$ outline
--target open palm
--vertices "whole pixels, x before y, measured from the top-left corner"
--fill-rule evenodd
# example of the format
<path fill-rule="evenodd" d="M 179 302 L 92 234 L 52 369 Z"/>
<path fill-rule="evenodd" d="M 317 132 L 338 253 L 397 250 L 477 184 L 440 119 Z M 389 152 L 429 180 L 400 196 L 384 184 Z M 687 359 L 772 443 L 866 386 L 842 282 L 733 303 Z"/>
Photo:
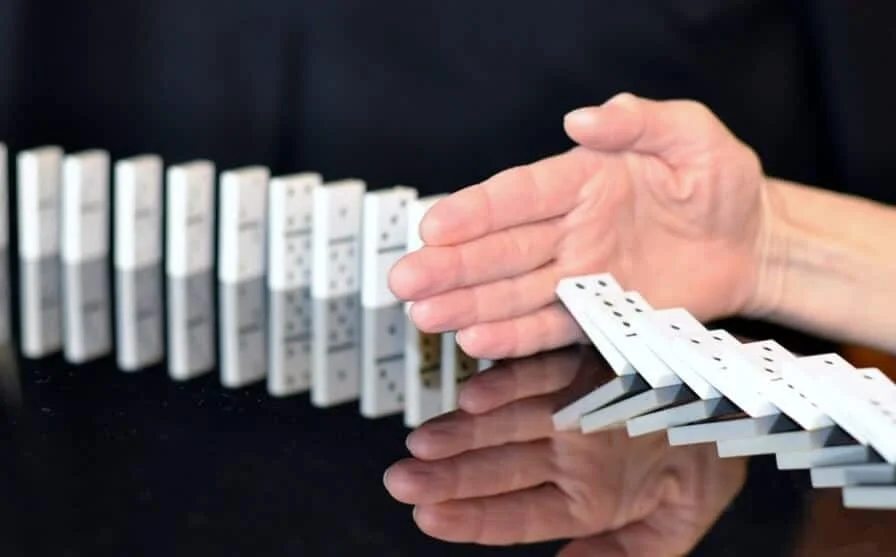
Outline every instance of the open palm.
<path fill-rule="evenodd" d="M 412 433 L 407 444 L 414 456 L 392 466 L 386 474 L 385 485 L 396 499 L 415 506 L 414 520 L 428 535 L 451 542 L 505 545 L 573 538 L 559 554 L 563 557 L 594 555 L 634 557 L 673 557 L 690 553 L 742 487 L 746 473 L 745 461 L 719 459 L 713 446 L 669 447 L 664 434 L 630 440 L 624 429 L 590 435 L 553 431 L 551 415 L 558 405 L 596 385 L 597 358 L 582 359 L 569 350 L 517 363 L 506 364 L 471 378 L 461 393 L 461 411 L 437 418 Z"/>
<path fill-rule="evenodd" d="M 568 152 L 506 171 L 444 198 L 429 211 L 420 226 L 425 247 L 404 257 L 390 272 L 390 286 L 398 297 L 414 302 L 410 316 L 419 329 L 430 332 L 457 330 L 459 343 L 470 355 L 487 358 L 517 357 L 564 345 L 581 338 L 578 327 L 558 303 L 554 291 L 559 279 L 569 276 L 611 271 L 625 288 L 640 290 L 653 304 L 683 306 L 703 320 L 749 311 L 760 272 L 757 255 L 766 236 L 767 188 L 759 159 L 706 108 L 692 101 L 653 101 L 623 94 L 598 107 L 582 109 L 567 116 L 566 131 L 579 145 Z"/>

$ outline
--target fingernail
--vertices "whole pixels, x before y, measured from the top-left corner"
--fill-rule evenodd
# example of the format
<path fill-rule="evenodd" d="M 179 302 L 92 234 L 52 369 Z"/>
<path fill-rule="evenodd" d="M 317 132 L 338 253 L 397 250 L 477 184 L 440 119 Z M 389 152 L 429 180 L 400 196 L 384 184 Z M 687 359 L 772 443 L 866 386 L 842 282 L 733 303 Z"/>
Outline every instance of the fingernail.
<path fill-rule="evenodd" d="M 592 124 L 596 121 L 597 115 L 599 109 L 596 107 L 584 107 L 572 111 L 566 114 L 564 118 L 565 122 L 569 124 L 584 125 L 588 125 Z"/>

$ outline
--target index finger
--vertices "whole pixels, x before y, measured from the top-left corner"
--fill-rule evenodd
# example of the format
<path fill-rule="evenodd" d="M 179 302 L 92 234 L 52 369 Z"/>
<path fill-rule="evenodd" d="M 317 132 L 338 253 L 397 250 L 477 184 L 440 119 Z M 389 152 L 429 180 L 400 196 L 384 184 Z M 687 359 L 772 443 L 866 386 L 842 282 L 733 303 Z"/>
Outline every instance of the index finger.
<path fill-rule="evenodd" d="M 565 153 L 546 158 L 530 164 L 514 167 L 499 173 L 478 184 L 467 187 L 440 200 L 427 212 L 420 225 L 420 235 L 425 243 L 431 245 L 454 245 L 476 239 L 491 233 L 523 224 L 535 222 L 563 215 L 573 209 L 578 202 L 579 191 L 598 169 L 600 154 L 581 148 L 576 148 Z"/>

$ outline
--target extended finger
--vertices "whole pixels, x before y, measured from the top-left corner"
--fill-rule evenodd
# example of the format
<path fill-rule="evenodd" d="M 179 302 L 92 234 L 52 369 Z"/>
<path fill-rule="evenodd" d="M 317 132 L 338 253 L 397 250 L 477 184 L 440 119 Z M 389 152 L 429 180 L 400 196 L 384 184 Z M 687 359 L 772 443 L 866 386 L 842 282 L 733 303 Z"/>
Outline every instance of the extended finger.
<path fill-rule="evenodd" d="M 471 414 L 483 414 L 513 402 L 541 395 L 554 393 L 569 385 L 576 376 L 582 356 L 578 349 L 565 349 L 537 355 L 531 358 L 505 361 L 491 369 L 473 376 L 464 383 L 460 389 L 458 397 L 458 407 Z"/>
<path fill-rule="evenodd" d="M 389 272 L 389 285 L 394 295 L 404 300 L 416 300 L 455 289 L 489 282 L 519 275 L 542 266 L 554 257 L 556 245 L 563 232 L 556 218 L 496 232 L 457 246 L 428 246 L 406 255 Z"/>
<path fill-rule="evenodd" d="M 532 441 L 549 437 L 553 434 L 551 415 L 557 409 L 554 400 L 550 395 L 524 399 L 498 408 L 486 414 L 473 415 L 462 412 L 457 412 L 431 420 L 409 434 L 406 445 L 411 454 L 420 459 L 432 460 L 452 457 L 462 453 L 500 445 Z"/>
<path fill-rule="evenodd" d="M 723 134 L 725 129 L 719 120 L 702 104 L 689 100 L 676 100 L 658 101 L 622 92 L 600 106 L 587 107 L 575 110 L 565 116 L 564 125 L 569 137 L 587 148 L 605 151 L 631 151 L 661 156 L 673 162 L 678 155 L 692 154 L 697 151 L 713 146 Z"/>
<path fill-rule="evenodd" d="M 523 316 L 506 320 L 479 324 L 460 330 L 457 334 L 457 342 L 466 353 L 475 358 L 498 359 L 523 357 L 565 346 L 578 341 L 583 337 L 581 330 L 560 303 L 554 303 Z"/>
<path fill-rule="evenodd" d="M 557 298 L 554 289 L 561 277 L 561 272 L 556 265 L 550 263 L 526 274 L 448 292 L 414 303 L 410 311 L 411 318 L 417 328 L 425 332 L 442 332 L 459 330 L 480 323 L 506 320 L 529 314 L 552 303 Z"/>
<path fill-rule="evenodd" d="M 480 183 L 460 190 L 438 201 L 425 215 L 420 226 L 421 237 L 427 245 L 454 245 L 472 240 L 500 230 L 561 216 L 569 212 L 578 202 L 578 191 L 599 165 L 600 157 L 585 150 L 574 150 L 529 164 L 505 170 Z"/>
<path fill-rule="evenodd" d="M 434 505 L 422 505 L 415 509 L 414 518 L 420 529 L 431 536 L 445 541 L 486 545 L 505 545 L 536 542 L 580 536 L 584 534 L 584 527 L 571 511 L 570 502 L 565 494 L 552 484 L 546 484 L 526 490 L 483 498 L 452 501 Z"/>
<path fill-rule="evenodd" d="M 440 503 L 453 500 L 486 497 L 530 488 L 550 480 L 554 471 L 549 441 L 544 440 L 537 442 L 504 445 L 464 453 L 451 458 L 429 461 L 406 459 L 395 464 L 389 468 L 384 479 L 385 485 L 392 496 L 402 502 L 415 505 Z"/>

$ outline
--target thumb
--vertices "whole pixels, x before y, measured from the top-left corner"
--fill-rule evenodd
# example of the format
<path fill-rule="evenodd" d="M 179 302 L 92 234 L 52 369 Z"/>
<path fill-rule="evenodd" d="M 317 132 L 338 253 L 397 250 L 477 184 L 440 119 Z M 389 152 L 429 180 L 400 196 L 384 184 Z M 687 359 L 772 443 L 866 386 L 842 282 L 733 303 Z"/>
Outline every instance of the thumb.
<path fill-rule="evenodd" d="M 630 93 L 620 93 L 601 105 L 581 108 L 568 113 L 564 119 L 564 128 L 572 140 L 587 148 L 603 151 L 633 151 L 672 159 L 706 149 L 715 145 L 726 130 L 716 116 L 702 104 L 689 100 L 676 100 L 658 101 L 636 96 Z"/>

